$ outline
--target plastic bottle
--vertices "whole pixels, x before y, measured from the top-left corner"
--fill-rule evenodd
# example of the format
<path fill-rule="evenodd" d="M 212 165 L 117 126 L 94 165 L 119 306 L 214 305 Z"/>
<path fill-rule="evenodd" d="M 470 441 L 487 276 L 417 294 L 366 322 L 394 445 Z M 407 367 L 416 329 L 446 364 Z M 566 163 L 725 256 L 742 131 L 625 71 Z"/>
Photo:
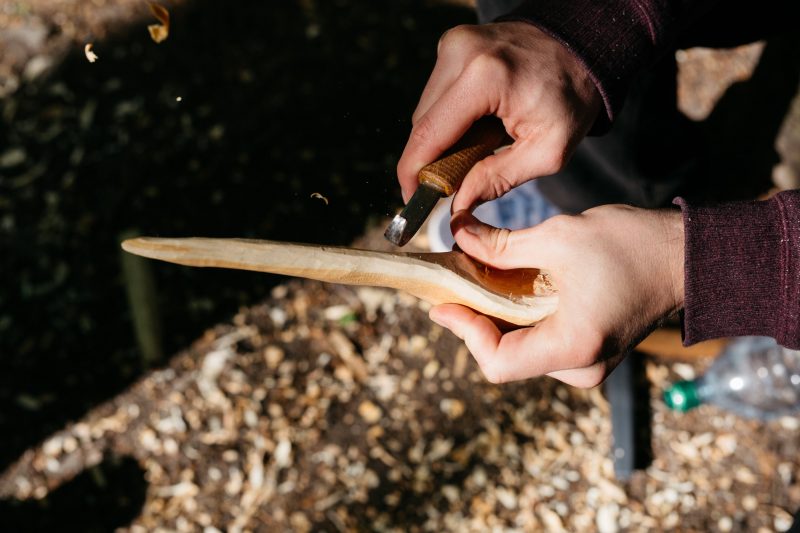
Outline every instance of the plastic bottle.
<path fill-rule="evenodd" d="M 778 345 L 774 339 L 766 337 L 742 337 L 730 343 L 714 362 L 707 372 L 697 379 L 676 383 L 664 393 L 664 400 L 668 407 L 676 411 L 685 412 L 703 403 L 710 403 L 745 417 L 769 420 L 783 416 L 800 413 L 800 351 L 790 350 Z"/>

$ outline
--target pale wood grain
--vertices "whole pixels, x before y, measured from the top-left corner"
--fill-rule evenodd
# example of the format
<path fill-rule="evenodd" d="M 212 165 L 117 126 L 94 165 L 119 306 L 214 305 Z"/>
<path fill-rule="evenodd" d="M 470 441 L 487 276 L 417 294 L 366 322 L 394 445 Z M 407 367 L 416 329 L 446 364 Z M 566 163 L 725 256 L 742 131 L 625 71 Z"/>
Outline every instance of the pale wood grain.
<path fill-rule="evenodd" d="M 235 239 L 183 238 L 142 238 L 126 240 L 122 245 L 127 252 L 151 258 L 189 266 L 231 268 L 301 277 L 336 283 L 386 287 L 404 291 L 432 304 L 457 303 L 514 325 L 533 325 L 553 313 L 557 307 L 558 297 L 546 274 L 536 269 L 495 270 L 476 263 L 461 252 L 433 253 L 394 253 L 271 241 Z"/>

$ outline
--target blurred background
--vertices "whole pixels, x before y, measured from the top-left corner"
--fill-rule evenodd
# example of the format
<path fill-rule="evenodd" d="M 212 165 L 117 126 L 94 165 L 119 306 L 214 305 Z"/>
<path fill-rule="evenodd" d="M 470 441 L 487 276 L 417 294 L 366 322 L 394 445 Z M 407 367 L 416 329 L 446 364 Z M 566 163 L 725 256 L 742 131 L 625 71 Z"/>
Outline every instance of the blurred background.
<path fill-rule="evenodd" d="M 543 380 L 499 388 L 486 384 L 456 340 L 432 325 L 416 301 L 381 291 L 352 290 L 247 273 L 179 268 L 122 257 L 118 242 L 134 235 L 247 237 L 329 244 L 382 246 L 376 235 L 401 203 L 394 169 L 410 128 L 410 115 L 434 62 L 437 39 L 450 26 L 476 21 L 469 2 L 317 0 L 221 3 L 204 0 L 163 2 L 171 15 L 168 39 L 156 44 L 146 26 L 159 23 L 143 0 L 0 1 L 0 17 L 0 438 L 0 523 L 14 529 L 104 531 L 118 528 L 302 530 L 503 528 L 587 530 L 618 527 L 738 530 L 781 529 L 799 505 L 797 423 L 784 419 L 767 431 L 723 413 L 677 416 L 654 407 L 654 465 L 625 484 L 615 483 L 609 457 L 608 405 L 600 392 L 577 391 Z M 727 149 L 740 154 L 742 138 L 735 130 L 750 120 L 765 154 L 761 160 L 769 187 L 795 188 L 800 169 L 796 66 L 779 53 L 768 57 L 795 85 L 745 84 L 766 54 L 763 42 L 731 50 L 681 52 L 680 102 L 690 119 L 705 120 L 723 95 L 747 101 L 775 90 L 765 136 L 748 109 L 731 128 L 730 114 L 721 114 L 717 128 L 728 133 Z M 647 370 L 653 386 L 700 371 L 705 361 L 675 365 L 652 360 Z M 365 357 L 368 373 L 354 367 L 349 352 Z M 87 43 L 99 59 L 87 60 Z M 313 391 L 328 379 L 327 392 Z"/>

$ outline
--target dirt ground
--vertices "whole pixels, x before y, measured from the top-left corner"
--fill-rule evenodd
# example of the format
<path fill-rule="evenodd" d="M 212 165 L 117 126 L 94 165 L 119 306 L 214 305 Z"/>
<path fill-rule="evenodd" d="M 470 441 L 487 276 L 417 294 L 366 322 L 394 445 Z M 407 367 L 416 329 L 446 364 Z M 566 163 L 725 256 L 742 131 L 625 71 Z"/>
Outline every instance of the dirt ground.
<path fill-rule="evenodd" d="M 694 376 L 704 365 L 647 363 L 653 411 L 653 462 L 624 484 L 614 479 L 609 406 L 600 389 L 577 390 L 547 378 L 500 386 L 488 384 L 460 341 L 426 319 L 427 306 L 414 298 L 383 289 L 357 289 L 296 281 L 274 287 L 270 298 L 237 314 L 230 323 L 219 325 L 157 371 L 28 452 L 0 478 L 0 496 L 31 500 L 7 510 L 9 519 L 40 530 L 53 523 L 45 510 L 76 518 L 66 511 L 70 485 L 60 486 L 80 472 L 100 472 L 101 486 L 119 482 L 126 490 L 119 514 L 107 517 L 82 501 L 69 511 L 93 511 L 95 522 L 136 532 L 157 530 L 302 531 L 618 531 L 784 531 L 791 522 L 791 511 L 800 505 L 800 424 L 793 417 L 766 424 L 743 420 L 709 406 L 683 416 L 667 411 L 658 396 L 670 382 Z"/>
<path fill-rule="evenodd" d="M 157 45 L 145 27 L 156 22 L 143 1 L 0 1 L 0 266 L 0 436 L 0 522 L 22 530 L 54 530 L 66 523 L 84 531 L 176 529 L 287 530 L 612 530 L 784 531 L 800 503 L 797 423 L 793 418 L 762 426 L 707 407 L 683 417 L 666 412 L 657 398 L 669 381 L 695 374 L 701 366 L 647 362 L 653 414 L 653 463 L 626 484 L 616 482 L 611 468 L 608 405 L 600 391 L 577 391 L 546 379 L 502 387 L 487 385 L 457 339 L 428 322 L 419 301 L 385 291 L 349 289 L 243 273 L 151 266 L 160 317 L 159 360 L 146 360 L 136 343 L 118 245 L 123 234 L 231 236 L 342 244 L 371 235 L 401 203 L 393 169 L 409 129 L 411 112 L 434 60 L 437 37 L 447 28 L 475 18 L 462 4 L 419 1 L 237 2 L 235 7 L 208 0 L 165 2 L 173 16 L 169 39 Z M 800 99 L 784 120 L 794 88 L 765 126 L 781 133 L 752 142 L 710 104 L 723 96 L 758 99 L 759 90 L 729 84 L 748 79 L 759 61 L 781 61 L 775 46 L 759 44 L 721 54 L 697 49 L 681 57 L 681 108 L 695 120 L 707 117 L 730 136 L 719 142 L 721 151 L 763 150 L 780 186 L 796 186 L 800 168 Z M 100 59 L 90 64 L 83 50 L 89 41 Z"/>

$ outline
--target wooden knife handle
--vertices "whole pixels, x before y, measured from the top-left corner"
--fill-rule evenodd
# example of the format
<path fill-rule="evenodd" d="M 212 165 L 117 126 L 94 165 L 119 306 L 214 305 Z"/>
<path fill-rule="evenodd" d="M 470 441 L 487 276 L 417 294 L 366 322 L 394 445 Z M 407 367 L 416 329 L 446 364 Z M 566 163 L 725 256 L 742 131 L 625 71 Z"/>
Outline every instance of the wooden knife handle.
<path fill-rule="evenodd" d="M 419 183 L 430 187 L 446 196 L 453 194 L 460 186 L 464 178 L 471 168 L 478 162 L 494 152 L 498 148 L 503 145 L 508 138 L 501 120 L 494 117 L 485 117 L 476 121 L 473 125 L 451 149 L 446 152 L 442 158 L 422 168 L 418 175 Z"/>

